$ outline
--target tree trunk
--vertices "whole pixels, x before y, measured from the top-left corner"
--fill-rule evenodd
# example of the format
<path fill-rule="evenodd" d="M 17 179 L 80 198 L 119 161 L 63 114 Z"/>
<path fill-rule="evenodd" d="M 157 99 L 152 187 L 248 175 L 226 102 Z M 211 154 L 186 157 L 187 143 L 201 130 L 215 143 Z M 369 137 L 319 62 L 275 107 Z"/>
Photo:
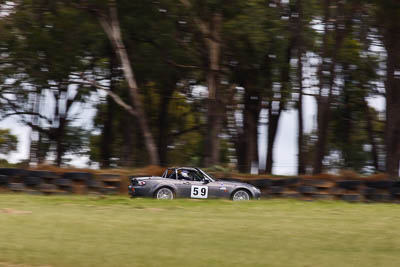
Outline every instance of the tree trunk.
<path fill-rule="evenodd" d="M 120 125 L 120 132 L 122 133 L 123 139 L 123 143 L 121 148 L 120 149 L 120 159 L 121 163 L 120 163 L 122 167 L 135 167 L 137 163 L 139 165 L 143 165 L 135 161 L 135 155 L 134 146 L 135 148 L 134 140 L 136 136 L 140 135 L 140 133 L 136 132 L 133 126 L 134 124 L 128 116 L 124 116 L 122 119 L 122 123 Z M 140 157 L 141 160 L 144 157 Z"/>
<path fill-rule="evenodd" d="M 303 69 L 302 60 L 302 53 L 298 51 L 298 57 L 297 72 L 299 87 L 298 111 L 298 174 L 305 174 L 304 150 L 304 142 L 303 109 L 303 86 L 302 84 L 303 74 L 302 67 Z"/>
<path fill-rule="evenodd" d="M 102 144 L 100 148 L 101 150 L 101 168 L 109 168 L 111 164 L 112 151 L 113 135 L 113 109 L 116 108 L 112 105 L 115 103 L 111 100 L 111 97 L 107 96 L 107 112 L 105 116 L 104 121 L 102 137 L 101 144 Z"/>
<path fill-rule="evenodd" d="M 219 163 L 219 157 L 220 143 L 219 138 L 222 128 L 224 108 L 221 100 L 220 83 L 220 59 L 221 49 L 220 38 L 222 23 L 222 15 L 218 12 L 214 12 L 209 29 L 209 35 L 204 36 L 207 48 L 208 48 L 208 64 L 209 64 L 207 76 L 208 95 L 207 106 L 207 127 L 205 135 L 204 158 L 203 166 L 207 167 L 215 165 Z"/>
<path fill-rule="evenodd" d="M 29 163 L 32 164 L 32 163 L 37 165 L 39 162 L 38 156 L 40 147 L 39 144 L 40 137 L 40 132 L 32 128 L 31 130 L 30 137 L 30 144 L 29 159 Z M 34 98 L 32 108 L 33 113 L 35 113 L 39 114 L 40 110 L 41 100 L 41 94 L 40 89 L 34 96 Z M 36 126 L 40 128 L 40 119 L 38 115 L 35 115 L 31 116 L 32 119 L 31 123 Z"/>
<path fill-rule="evenodd" d="M 265 173 L 270 174 L 272 174 L 273 162 L 274 164 L 273 155 L 273 151 L 277 132 L 279 120 L 281 113 L 282 110 L 279 106 L 278 110 L 274 111 L 272 109 L 272 102 L 271 100 L 270 105 L 268 112 L 268 137 L 266 161 L 266 166 Z"/>
<path fill-rule="evenodd" d="M 56 164 L 59 168 L 62 164 L 63 162 L 63 158 L 65 151 L 64 142 L 64 136 L 66 123 L 66 119 L 64 117 L 60 117 L 59 120 L 59 125 L 55 132 L 56 148 Z"/>
<path fill-rule="evenodd" d="M 343 148 L 343 159 L 345 168 L 353 168 L 352 155 L 351 157 L 353 147 L 350 146 L 352 138 L 353 132 L 352 106 L 350 106 L 351 98 L 349 94 L 349 86 L 353 77 L 350 74 L 349 77 L 344 79 L 344 87 L 343 91 L 344 105 L 344 113 L 342 116 L 342 124 L 344 125 L 344 129 L 346 129 L 343 134 L 343 142 L 345 145 Z M 349 72 L 348 66 L 344 63 L 344 68 L 345 72 Z"/>
<path fill-rule="evenodd" d="M 204 157 L 203 165 L 206 167 L 210 167 L 219 163 L 219 156 L 220 144 L 219 135 L 221 131 L 222 127 L 223 117 L 222 119 L 221 103 L 215 99 L 208 99 L 207 119 L 207 126 L 205 134 Z"/>
<path fill-rule="evenodd" d="M 203 166 L 208 167 L 219 163 L 219 147 L 220 149 L 219 135 L 222 129 L 223 117 L 225 108 L 221 99 L 220 84 L 220 71 L 221 49 L 221 34 L 223 18 L 222 14 L 220 10 L 215 10 L 210 20 L 207 21 L 197 15 L 193 15 L 192 18 L 201 34 L 207 49 L 208 56 L 207 83 L 208 90 L 207 111 L 207 127 L 205 130 L 204 151 Z M 179 0 L 181 4 L 190 10 L 194 8 L 190 0 Z"/>
<path fill-rule="evenodd" d="M 386 97 L 386 124 L 385 133 L 386 155 L 386 172 L 393 178 L 398 177 L 399 173 L 400 147 L 400 80 L 399 76 L 400 64 L 400 24 L 396 15 L 396 12 L 390 11 L 391 16 L 388 14 L 386 27 L 384 30 L 384 39 L 387 52 Z M 400 6 L 399 8 L 396 10 L 400 10 Z"/>
<path fill-rule="evenodd" d="M 292 51 L 295 45 L 297 35 L 292 28 L 291 30 L 291 37 L 288 43 L 286 50 L 285 61 L 281 70 L 281 85 L 280 92 L 281 98 L 278 104 L 278 108 L 275 108 L 273 103 L 277 101 L 270 101 L 269 105 L 268 120 L 268 137 L 267 150 L 266 167 L 265 171 L 268 175 L 272 173 L 273 163 L 273 149 L 275 142 L 278 127 L 280 116 L 285 107 L 286 102 L 290 95 L 289 93 L 290 87 L 290 62 L 292 55 Z M 291 23 L 290 25 L 292 27 L 294 26 Z"/>
<path fill-rule="evenodd" d="M 318 174 L 322 172 L 323 168 L 323 160 L 325 156 L 327 147 L 328 129 L 330 117 L 330 108 L 333 97 L 333 89 L 336 77 L 335 67 L 336 67 L 338 53 L 347 34 L 351 32 L 354 13 L 358 7 L 359 3 L 357 2 L 353 2 L 352 7 L 348 14 L 345 14 L 344 2 L 340 1 L 337 1 L 336 6 L 331 6 L 331 0 L 324 0 L 324 20 L 325 30 L 323 40 L 322 63 L 318 75 L 320 85 L 319 95 L 317 98 L 317 121 L 318 125 L 317 133 L 318 139 L 316 145 L 316 150 L 314 158 L 314 165 L 313 174 Z M 335 41 L 333 49 L 329 49 L 328 43 L 329 43 L 328 33 L 329 27 L 329 22 L 332 20 L 330 12 L 331 8 L 337 8 L 336 15 L 333 19 L 335 23 Z M 325 77 L 324 71 L 330 73 L 329 77 Z M 330 62 L 326 59 L 330 57 Z"/>
<path fill-rule="evenodd" d="M 100 148 L 101 152 L 101 163 L 100 161 L 101 168 L 109 168 L 111 163 L 110 159 L 111 159 L 112 155 L 113 133 L 113 124 L 114 118 L 113 113 L 116 107 L 115 108 L 114 102 L 111 97 L 107 94 L 107 111 L 105 115 L 103 129 L 101 144 L 102 144 Z M 116 78 L 118 75 L 117 67 L 118 67 L 114 53 L 109 53 L 111 54 L 110 59 L 110 91 L 115 93 L 116 85 Z"/>
<path fill-rule="evenodd" d="M 314 174 L 318 174 L 322 172 L 322 162 L 325 154 L 326 132 L 324 123 L 325 123 L 324 116 L 325 118 L 327 114 L 326 105 L 331 105 L 326 96 L 323 96 L 322 89 L 323 91 L 325 86 L 324 69 L 326 68 L 327 64 L 325 60 L 329 55 L 328 42 L 328 31 L 329 27 L 328 24 L 330 20 L 330 0 L 324 0 L 324 18 L 323 22 L 324 26 L 324 30 L 322 44 L 322 62 L 320 66 L 318 71 L 319 87 L 319 94 L 317 98 L 317 137 L 318 139 L 316 145 L 314 158 L 313 171 Z"/>
<path fill-rule="evenodd" d="M 302 61 L 303 51 L 303 13 L 302 0 L 297 0 L 296 7 L 298 15 L 297 22 L 297 36 L 296 40 L 297 52 L 297 69 L 296 73 L 297 75 L 299 95 L 297 109 L 298 107 L 298 174 L 305 174 L 304 149 L 304 142 L 303 109 L 303 66 Z"/>
<path fill-rule="evenodd" d="M 159 159 L 156 145 L 145 114 L 140 98 L 137 84 L 131 64 L 131 62 L 122 39 L 120 26 L 117 13 L 117 9 L 114 1 L 109 1 L 111 2 L 108 22 L 105 16 L 99 16 L 99 21 L 102 27 L 110 41 L 122 66 L 125 79 L 128 85 L 131 100 L 137 122 L 142 133 L 147 151 L 149 155 L 150 163 L 153 165 L 159 165 Z"/>
<path fill-rule="evenodd" d="M 161 166 L 165 166 L 168 164 L 167 159 L 167 149 L 169 141 L 168 139 L 169 129 L 169 115 L 168 110 L 171 97 L 171 96 L 173 92 L 170 88 L 165 88 L 161 97 L 161 102 L 159 114 L 158 119 L 159 130 L 158 133 L 158 150 L 160 161 Z"/>
<path fill-rule="evenodd" d="M 42 164 L 45 161 L 48 150 L 48 138 L 45 144 L 43 141 L 43 133 L 42 133 L 39 131 L 37 131 L 38 135 L 37 148 L 38 148 L 36 152 L 37 152 L 37 154 L 36 156 L 38 164 Z"/>
<path fill-rule="evenodd" d="M 245 88 L 245 105 L 243 113 L 243 133 L 241 136 L 241 140 L 240 142 L 242 146 L 240 153 L 241 153 L 241 158 L 240 162 L 238 166 L 239 171 L 245 173 L 250 173 L 253 162 L 258 162 L 258 124 L 261 107 L 260 95 L 256 92 L 254 92 L 254 89 L 248 84 L 252 81 L 246 81 L 247 85 Z"/>
<path fill-rule="evenodd" d="M 366 129 L 368 136 L 369 141 L 372 147 L 371 152 L 372 159 L 373 161 L 373 165 L 375 169 L 375 172 L 379 172 L 380 170 L 379 164 L 378 157 L 377 147 L 375 139 L 375 133 L 374 131 L 372 122 L 373 120 L 370 109 L 366 100 L 365 98 L 364 100 L 364 105 L 366 117 Z"/>
<path fill-rule="evenodd" d="M 236 156 L 237 160 L 237 168 L 240 173 L 247 173 L 248 171 L 246 163 L 246 156 L 245 158 L 246 152 L 246 145 L 244 135 L 244 133 L 239 133 L 237 139 L 235 143 Z"/>

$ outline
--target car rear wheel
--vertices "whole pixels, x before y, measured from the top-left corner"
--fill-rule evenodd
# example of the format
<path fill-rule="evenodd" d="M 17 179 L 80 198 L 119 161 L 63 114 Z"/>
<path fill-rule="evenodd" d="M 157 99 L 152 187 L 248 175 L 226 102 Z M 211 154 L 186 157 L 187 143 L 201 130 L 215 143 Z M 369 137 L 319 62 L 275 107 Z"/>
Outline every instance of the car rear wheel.
<path fill-rule="evenodd" d="M 245 201 L 250 200 L 250 194 L 245 190 L 237 190 L 237 192 L 236 190 L 232 196 L 232 200 L 235 201 Z"/>
<path fill-rule="evenodd" d="M 170 188 L 164 187 L 159 189 L 158 189 L 155 194 L 155 196 L 157 199 L 161 199 L 172 200 L 174 198 L 174 194 L 172 190 Z"/>

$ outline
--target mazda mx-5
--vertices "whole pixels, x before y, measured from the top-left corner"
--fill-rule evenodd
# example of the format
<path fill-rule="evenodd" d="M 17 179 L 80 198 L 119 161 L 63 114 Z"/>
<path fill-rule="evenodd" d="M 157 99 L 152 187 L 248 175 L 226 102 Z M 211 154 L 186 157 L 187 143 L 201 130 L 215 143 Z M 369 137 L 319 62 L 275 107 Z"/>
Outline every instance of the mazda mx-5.
<path fill-rule="evenodd" d="M 246 183 L 233 181 L 219 180 L 216 179 L 199 168 L 179 167 L 175 167 L 166 169 L 162 176 L 132 177 L 130 185 L 128 186 L 129 194 L 133 197 L 153 197 L 159 199 L 190 198 L 197 199 L 222 198 L 231 199 L 235 201 L 255 199 L 260 199 L 260 190 L 252 185 Z"/>

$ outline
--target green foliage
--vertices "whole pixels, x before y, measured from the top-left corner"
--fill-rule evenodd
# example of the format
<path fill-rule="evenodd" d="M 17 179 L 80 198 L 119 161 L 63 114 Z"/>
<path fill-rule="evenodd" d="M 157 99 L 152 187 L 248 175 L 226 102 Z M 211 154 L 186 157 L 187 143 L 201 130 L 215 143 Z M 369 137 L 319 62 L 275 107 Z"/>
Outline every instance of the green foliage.
<path fill-rule="evenodd" d="M 46 156 L 51 150 L 60 151 L 62 155 L 68 152 L 75 153 L 79 150 L 85 150 L 82 146 L 86 141 L 82 138 L 86 135 L 84 129 L 78 128 L 74 124 L 77 115 L 72 110 L 79 104 L 88 102 L 91 94 L 90 89 L 72 81 L 72 75 L 79 76 L 79 72 L 93 71 L 97 61 L 106 49 L 104 35 L 100 30 L 99 25 L 85 12 L 62 1 L 19 1 L 14 10 L 1 25 L 9 34 L 4 36 L 1 48 L 7 64 L 3 65 L 0 76 L 3 83 L 11 83 L 10 87 L 13 96 L 5 95 L 2 99 L 3 117 L 19 115 L 17 119 L 42 135 L 42 141 L 33 140 L 31 144 L 37 144 L 37 155 Z M 61 149 L 55 148 L 62 145 Z"/>
<path fill-rule="evenodd" d="M 0 154 L 7 155 L 17 150 L 18 140 L 17 136 L 16 136 L 12 134 L 11 133 L 9 129 L 0 129 Z"/>

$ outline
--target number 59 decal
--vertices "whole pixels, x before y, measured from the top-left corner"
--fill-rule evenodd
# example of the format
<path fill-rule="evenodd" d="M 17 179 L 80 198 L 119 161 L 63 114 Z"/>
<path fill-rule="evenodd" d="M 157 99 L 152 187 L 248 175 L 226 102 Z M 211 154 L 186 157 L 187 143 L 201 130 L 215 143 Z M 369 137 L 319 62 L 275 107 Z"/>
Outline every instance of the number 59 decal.
<path fill-rule="evenodd" d="M 208 198 L 208 186 L 198 186 L 192 185 L 191 188 L 191 198 Z"/>

